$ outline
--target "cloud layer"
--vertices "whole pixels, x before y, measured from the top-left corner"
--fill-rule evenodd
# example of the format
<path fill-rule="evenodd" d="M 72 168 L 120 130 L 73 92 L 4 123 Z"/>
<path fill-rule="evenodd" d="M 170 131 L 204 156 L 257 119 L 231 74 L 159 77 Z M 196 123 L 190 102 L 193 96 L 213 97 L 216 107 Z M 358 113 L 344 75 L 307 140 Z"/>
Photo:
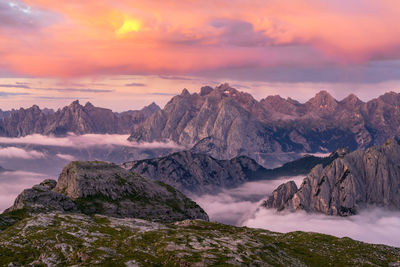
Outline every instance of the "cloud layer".
<path fill-rule="evenodd" d="M 218 194 L 212 195 L 194 196 L 193 198 L 209 215 L 211 220 L 234 225 L 265 229 L 278 232 L 303 231 L 324 233 L 341 237 L 348 237 L 358 240 L 371 243 L 380 243 L 400 247 L 400 212 L 387 211 L 379 208 L 373 208 L 366 210 L 355 216 L 344 218 L 340 217 L 328 216 L 320 214 L 308 214 L 304 212 L 288 213 L 262 208 L 260 206 L 264 198 L 271 193 L 277 186 L 286 181 L 293 180 L 299 185 L 302 181 L 303 177 L 293 177 L 280 180 L 253 182 L 245 184 L 235 189 L 225 190 Z"/>
<path fill-rule="evenodd" d="M 15 147 L 3 147 L 5 148 L 0 148 L 0 158 L 9 158 L 32 159 L 44 158 L 46 156 L 41 152 L 40 152 L 33 150 L 27 150 Z"/>
<path fill-rule="evenodd" d="M 376 60 L 397 60 L 400 55 L 399 1 L 393 0 L 350 1 L 338 0 L 295 0 L 291 1 L 269 0 L 256 0 L 249 4 L 240 0 L 204 1 L 148 1 L 108 0 L 84 1 L 16 0 L 0 4 L 0 50 L 3 68 L 21 74 L 63 77 L 98 74 L 178 74 L 211 69 L 235 69 L 243 67 L 265 68 L 292 67 L 324 69 L 333 65 L 340 66 L 365 63 Z"/>
<path fill-rule="evenodd" d="M 172 142 L 162 142 L 142 143 L 130 142 L 126 139 L 128 139 L 129 135 L 106 134 L 90 134 L 80 135 L 70 134 L 65 137 L 44 136 L 44 135 L 35 134 L 17 138 L 0 137 L 0 144 L 27 144 L 40 145 L 62 147 L 77 147 L 84 148 L 96 146 L 101 146 L 105 147 L 110 146 L 120 146 L 144 148 L 179 148 L 181 147 Z"/>
<path fill-rule="evenodd" d="M 5 209 L 10 207 L 18 194 L 22 192 L 25 188 L 31 188 L 35 184 L 39 183 L 45 179 L 50 178 L 48 175 L 39 173 L 20 171 L 16 171 L 14 172 L 8 172 L 0 173 L 0 213 Z"/>
<path fill-rule="evenodd" d="M 400 247 L 400 216 L 400 212 L 391 212 L 376 208 L 363 211 L 357 215 L 347 218 L 319 215 L 315 214 L 311 215 L 304 212 L 288 213 L 279 213 L 273 210 L 260 209 L 251 217 L 242 223 L 243 226 L 268 229 L 272 231 L 283 232 L 300 231 L 324 233 L 340 237 L 346 237 L 370 243 L 386 244 L 393 246 Z"/>

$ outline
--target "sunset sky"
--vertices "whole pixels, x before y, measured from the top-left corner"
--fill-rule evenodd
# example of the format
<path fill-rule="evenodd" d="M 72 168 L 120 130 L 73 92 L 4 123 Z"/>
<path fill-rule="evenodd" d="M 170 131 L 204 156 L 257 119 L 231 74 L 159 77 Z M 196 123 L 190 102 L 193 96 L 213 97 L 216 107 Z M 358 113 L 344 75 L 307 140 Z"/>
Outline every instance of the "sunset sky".
<path fill-rule="evenodd" d="M 185 87 L 194 93 L 203 85 L 215 86 L 219 83 L 228 82 L 239 90 L 250 92 L 258 99 L 271 94 L 278 94 L 304 101 L 321 89 L 329 90 L 338 100 L 353 92 L 365 101 L 388 91 L 400 91 L 400 2 L 396 0 L 255 0 L 250 2 L 242 0 L 190 0 L 186 1 L 166 0 L 71 0 L 67 1 L 33 0 L 3 1 L 0 6 L 0 109 L 27 107 L 35 103 L 43 107 L 56 108 L 78 99 L 119 111 L 139 108 L 154 101 L 162 105 Z"/>

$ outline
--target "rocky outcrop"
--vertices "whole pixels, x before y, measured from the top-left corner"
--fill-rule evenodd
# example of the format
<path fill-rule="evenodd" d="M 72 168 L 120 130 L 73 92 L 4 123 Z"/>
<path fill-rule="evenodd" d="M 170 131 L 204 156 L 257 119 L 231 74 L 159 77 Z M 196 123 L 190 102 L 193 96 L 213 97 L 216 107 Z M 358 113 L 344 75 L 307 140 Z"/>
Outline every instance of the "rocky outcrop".
<path fill-rule="evenodd" d="M 100 134 L 127 134 L 132 132 L 135 125 L 142 123 L 144 121 L 160 108 L 153 103 L 141 110 L 135 111 L 129 111 L 121 113 L 115 113 L 108 109 L 96 107 L 89 102 L 83 106 L 78 101 L 74 101 L 70 105 L 60 109 L 56 112 L 46 109 L 41 110 L 38 106 L 35 105 L 27 109 L 12 110 L 8 115 L 1 118 L 0 125 L 0 136 L 15 137 L 24 136 L 32 134 L 42 134 L 47 135 L 51 134 L 58 135 L 62 135 L 71 132 L 77 134 L 97 133 Z"/>
<path fill-rule="evenodd" d="M 66 211 L 77 211 L 76 204 L 68 197 L 62 194 L 52 191 L 55 187 L 57 183 L 55 180 L 46 180 L 41 183 L 32 187 L 31 189 L 25 189 L 16 199 L 13 206 L 5 211 L 6 212 L 14 211 L 22 209 L 34 210 L 39 211 L 59 210 Z"/>
<path fill-rule="evenodd" d="M 160 182 L 155 182 L 132 172 L 126 170 L 114 164 L 102 162 L 72 162 L 64 168 L 57 182 L 51 180 L 47 180 L 31 189 L 24 190 L 17 198 L 13 206 L 6 211 L 14 211 L 24 209 L 35 212 L 40 211 L 58 210 L 64 212 L 81 212 L 87 214 L 102 214 L 114 217 L 123 217 L 140 218 L 149 220 L 169 222 L 187 219 L 199 219 L 208 220 L 207 214 L 194 202 L 181 193 L 170 186 Z"/>
<path fill-rule="evenodd" d="M 303 104 L 289 98 L 285 99 L 278 96 L 270 96 L 260 101 L 255 100 L 251 95 L 238 91 L 226 84 L 214 88 L 205 87 L 198 93 L 191 94 L 185 89 L 181 95 L 176 96 L 163 108 L 133 130 L 129 140 L 149 142 L 153 141 L 170 140 L 187 147 L 195 145 L 195 153 L 206 153 L 218 159 L 228 159 L 241 155 L 249 156 L 264 166 L 272 167 L 271 160 L 283 154 L 291 152 L 306 153 L 333 151 L 339 147 L 346 147 L 353 150 L 382 144 L 387 138 L 398 135 L 398 130 L 400 126 L 400 94 L 391 92 L 365 103 L 354 95 L 350 95 L 341 101 L 336 100 L 327 91 L 322 91 L 310 100 Z"/>
<path fill-rule="evenodd" d="M 292 184 L 289 191 L 287 185 L 280 186 L 263 204 L 266 208 L 284 209 L 293 211 L 298 210 L 304 210 L 308 212 L 319 212 L 331 215 L 337 215 L 344 216 L 356 214 L 360 210 L 369 206 L 376 206 L 399 210 L 400 206 L 400 144 L 392 138 L 383 145 L 369 148 L 365 151 L 360 150 L 350 153 L 338 158 L 324 168 L 320 165 L 316 166 L 305 179 L 298 190 Z"/>
<path fill-rule="evenodd" d="M 243 156 L 229 160 L 218 160 L 210 156 L 203 154 L 197 154 L 190 151 L 184 151 L 171 154 L 165 157 L 129 162 L 122 164 L 123 167 L 132 171 L 153 179 L 164 182 L 184 192 L 200 194 L 212 192 L 218 189 L 234 187 L 245 182 L 256 178 L 257 174 L 261 174 L 266 170 L 252 159 Z"/>
<path fill-rule="evenodd" d="M 292 199 L 294 195 L 298 190 L 297 186 L 294 181 L 290 181 L 280 185 L 277 189 L 275 189 L 270 197 L 265 201 L 263 205 L 266 207 L 273 207 L 279 211 L 283 210 L 285 208 L 285 204 L 291 199 Z"/>
<path fill-rule="evenodd" d="M 315 165 L 320 164 L 325 166 L 337 158 L 339 154 L 344 154 L 347 150 L 339 150 L 324 158 L 307 155 L 301 158 L 274 169 L 267 169 L 258 164 L 255 160 L 245 156 L 236 157 L 230 160 L 219 160 L 205 154 L 200 154 L 196 153 L 191 150 L 174 153 L 164 157 L 128 162 L 120 165 L 125 168 L 149 178 L 164 182 L 186 193 L 193 193 L 197 194 L 210 193 L 226 188 L 233 188 L 250 181 L 274 179 L 284 176 L 293 176 L 307 174 Z"/>

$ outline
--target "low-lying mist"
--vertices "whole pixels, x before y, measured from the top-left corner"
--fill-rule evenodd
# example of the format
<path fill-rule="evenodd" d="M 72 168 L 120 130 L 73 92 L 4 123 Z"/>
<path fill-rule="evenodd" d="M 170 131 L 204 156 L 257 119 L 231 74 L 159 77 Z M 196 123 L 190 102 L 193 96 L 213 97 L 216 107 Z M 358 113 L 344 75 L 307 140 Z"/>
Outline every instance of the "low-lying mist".
<path fill-rule="evenodd" d="M 246 220 L 241 223 L 241 226 L 246 226 L 256 228 L 261 228 L 279 232 L 283 232 L 302 231 L 324 233 L 340 237 L 349 237 L 353 239 L 370 243 L 384 244 L 393 246 L 400 247 L 400 212 L 388 211 L 381 208 L 372 208 L 362 211 L 357 215 L 347 217 L 329 216 L 321 214 L 308 214 L 302 211 L 296 212 L 279 212 L 269 209 L 261 208 Z"/>
<path fill-rule="evenodd" d="M 33 135 L 17 138 L 12 138 L 0 137 L 0 166 L 5 169 L 10 171 L 0 173 L 0 212 L 11 206 L 14 200 L 24 189 L 29 188 L 47 178 L 57 179 L 62 170 L 70 161 L 77 160 L 98 160 L 119 163 L 147 158 L 152 158 L 169 154 L 183 148 L 171 142 L 137 143 L 127 141 L 128 135 L 92 134 L 88 134 L 79 136 L 72 134 L 62 137 Z"/>
<path fill-rule="evenodd" d="M 182 149 L 184 148 L 172 142 L 159 142 L 143 143 L 131 142 L 127 140 L 130 135 L 108 134 L 92 134 L 76 135 L 70 132 L 68 135 L 60 137 L 52 136 L 47 136 L 36 134 L 16 138 L 0 137 L 0 144 L 22 144 L 37 145 L 61 147 L 74 147 L 85 148 L 95 146 L 120 146 L 145 148 L 149 149 L 154 148 L 173 148 Z"/>
<path fill-rule="evenodd" d="M 298 177 L 284 178 L 280 180 L 264 181 L 246 183 L 239 187 L 234 189 L 224 190 L 218 194 L 197 196 L 192 197 L 208 214 L 211 220 L 232 225 L 266 229 L 271 231 L 282 232 L 300 231 L 317 232 L 342 237 L 346 236 L 356 240 L 372 243 L 377 243 L 400 247 L 400 212 L 389 211 L 379 208 L 373 208 L 365 210 L 354 216 L 346 217 L 329 216 L 321 214 L 308 214 L 305 212 L 278 212 L 271 209 L 259 208 L 262 202 L 277 186 L 289 180 L 294 180 L 298 186 L 302 181 L 304 177 Z"/>
<path fill-rule="evenodd" d="M 231 189 L 226 189 L 217 194 L 207 194 L 199 196 L 191 196 L 193 200 L 197 202 L 208 214 L 211 220 L 218 222 L 234 225 L 240 225 L 251 216 L 255 213 L 260 204 L 260 201 L 263 199 L 281 184 L 289 180 L 293 180 L 299 185 L 305 176 L 299 176 L 297 177 L 284 178 L 277 180 L 271 180 L 251 182 L 246 183 L 239 187 Z"/>
<path fill-rule="evenodd" d="M 19 171 L 8 171 L 0 173 L 0 213 L 4 211 L 4 209 L 9 208 L 13 203 L 18 194 L 22 192 L 23 189 L 30 188 L 34 185 L 39 183 L 44 180 L 51 177 L 45 174 L 31 172 Z"/>

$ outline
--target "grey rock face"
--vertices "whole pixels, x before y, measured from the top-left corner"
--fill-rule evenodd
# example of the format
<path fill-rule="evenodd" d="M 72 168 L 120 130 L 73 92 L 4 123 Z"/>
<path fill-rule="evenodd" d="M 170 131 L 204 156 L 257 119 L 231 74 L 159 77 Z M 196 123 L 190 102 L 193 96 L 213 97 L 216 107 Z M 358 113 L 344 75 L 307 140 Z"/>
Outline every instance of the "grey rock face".
<path fill-rule="evenodd" d="M 59 178 L 58 182 L 47 180 L 31 189 L 24 190 L 17 198 L 14 205 L 8 211 L 18 210 L 24 208 L 31 210 L 48 210 L 77 211 L 89 214 L 102 214 L 115 217 L 125 217 L 140 218 L 149 220 L 169 222 L 187 219 L 199 219 L 208 220 L 207 214 L 194 202 L 178 191 L 168 185 L 150 180 L 132 172 L 126 170 L 114 164 L 103 162 L 72 162 L 64 168 Z"/>
<path fill-rule="evenodd" d="M 286 194 L 286 186 L 279 187 L 274 193 L 264 204 L 265 207 L 270 208 L 293 210 L 304 210 L 310 212 L 319 212 L 331 215 L 336 215 L 345 216 L 355 214 L 361 209 L 370 206 L 378 206 L 396 210 L 400 209 L 400 146 L 398 142 L 392 139 L 387 141 L 384 145 L 377 147 L 372 147 L 364 151 L 359 150 L 340 157 L 324 168 L 320 165 L 316 166 L 304 180 L 299 189 L 288 199 L 282 205 L 281 196 Z"/>
<path fill-rule="evenodd" d="M 75 204 L 70 198 L 66 196 L 52 191 L 52 190 L 56 185 L 57 182 L 54 180 L 46 180 L 38 185 L 34 185 L 31 189 L 27 189 L 22 192 L 16 199 L 13 206 L 5 211 L 8 212 L 13 211 L 25 208 L 30 210 L 41 211 L 51 210 L 68 211 L 77 211 L 77 208 Z"/>
<path fill-rule="evenodd" d="M 291 152 L 310 152 L 333 151 L 339 147 L 347 147 L 351 150 L 382 144 L 387 138 L 398 135 L 398 130 L 400 126 L 400 94 L 389 93 L 365 103 L 360 100 L 354 95 L 350 95 L 340 102 L 323 90 L 307 102 L 303 104 L 289 98 L 285 99 L 278 96 L 270 96 L 260 101 L 256 101 L 251 95 L 236 90 L 225 83 L 212 90 L 208 87 L 202 87 L 200 94 L 191 94 L 186 90 L 181 94 L 171 99 L 164 109 L 159 111 L 135 128 L 131 135 L 130 140 L 139 141 L 154 141 L 171 140 L 179 144 L 189 147 L 195 145 L 195 153 L 207 153 L 218 159 L 228 159 L 241 155 L 245 155 L 255 159 L 264 166 L 270 166 L 271 155 L 277 156 L 282 153 Z"/>
<path fill-rule="evenodd" d="M 266 207 L 273 207 L 277 209 L 279 211 L 284 209 L 285 205 L 289 200 L 293 198 L 294 194 L 296 193 L 298 189 L 294 181 L 290 181 L 288 182 L 283 184 L 273 191 L 272 196 L 267 199 L 264 203 L 263 205 Z"/>
<path fill-rule="evenodd" d="M 88 102 L 85 106 L 80 105 L 79 100 L 72 103 L 56 112 L 46 109 L 42 110 L 36 105 L 30 108 L 26 109 L 13 110 L 9 115 L 1 118 L 0 125 L 0 136 L 15 137 L 24 136 L 32 134 L 42 134 L 47 135 L 51 134 L 60 135 L 72 132 L 76 134 L 97 133 L 106 133 L 111 134 L 115 133 L 124 134 L 131 133 L 136 125 L 144 121 L 160 108 L 154 103 L 137 111 L 129 111 L 121 113 L 115 113 L 108 109 L 96 107 Z"/>
<path fill-rule="evenodd" d="M 260 165 L 254 160 L 245 156 L 241 156 L 228 160 L 219 160 L 205 154 L 200 154 L 196 153 L 192 150 L 174 153 L 164 157 L 122 163 L 122 167 L 130 170 L 152 179 L 164 182 L 186 193 L 192 193 L 199 194 L 216 192 L 224 188 L 230 188 L 238 186 L 249 181 L 274 179 L 284 176 L 294 176 L 308 173 L 316 164 L 322 164 L 325 166 L 338 157 L 339 153 L 346 153 L 342 150 L 338 150 L 328 157 L 322 158 L 307 155 L 297 160 L 285 164 L 279 168 L 271 169 L 266 169 Z"/>
<path fill-rule="evenodd" d="M 256 178 L 259 173 L 261 176 L 265 169 L 250 158 L 242 156 L 231 160 L 218 160 L 210 156 L 202 154 L 197 154 L 190 151 L 182 151 L 164 157 L 124 163 L 123 167 L 132 171 L 143 175 L 150 178 L 164 182 L 184 192 L 196 193 L 199 194 L 208 192 L 212 192 L 218 189 L 233 187 Z"/>

